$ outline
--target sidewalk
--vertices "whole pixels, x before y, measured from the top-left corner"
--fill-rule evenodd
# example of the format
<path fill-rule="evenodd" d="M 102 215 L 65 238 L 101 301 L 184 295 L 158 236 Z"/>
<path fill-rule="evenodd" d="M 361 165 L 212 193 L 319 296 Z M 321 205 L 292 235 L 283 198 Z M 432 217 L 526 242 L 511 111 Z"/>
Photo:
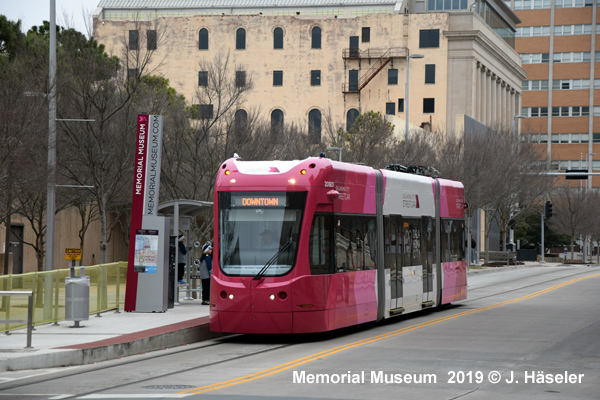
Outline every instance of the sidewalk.
<path fill-rule="evenodd" d="M 32 349 L 26 349 L 26 329 L 11 331 L 9 336 L 0 332 L 0 371 L 58 367 L 72 365 L 82 365 L 197 342 L 219 336 L 209 331 L 209 306 L 201 304 L 201 300 L 181 300 L 181 305 L 162 313 L 141 313 L 108 311 L 97 316 L 91 314 L 88 321 L 80 321 L 79 328 L 72 327 L 75 323 L 71 321 L 60 321 L 58 327 L 51 324 L 36 326 L 32 334 Z"/>
<path fill-rule="evenodd" d="M 543 264 L 538 261 L 526 261 L 521 265 L 515 265 L 496 267 L 483 267 L 482 264 L 472 264 L 468 271 L 468 275 L 477 274 L 493 273 L 494 272 L 511 270 L 524 268 L 535 267 L 546 267 L 569 266 L 570 264 L 557 263 L 553 263 L 547 262 Z"/>

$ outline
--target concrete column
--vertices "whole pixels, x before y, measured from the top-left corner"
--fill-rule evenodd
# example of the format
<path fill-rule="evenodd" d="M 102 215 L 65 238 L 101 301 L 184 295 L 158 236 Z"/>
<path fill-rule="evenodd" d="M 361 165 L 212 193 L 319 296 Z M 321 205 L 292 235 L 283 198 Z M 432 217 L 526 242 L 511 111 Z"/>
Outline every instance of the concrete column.
<path fill-rule="evenodd" d="M 473 100 L 473 105 L 474 113 L 473 118 L 479 121 L 480 120 L 481 106 L 481 64 L 477 61 L 474 77 L 475 85 Z"/>
<path fill-rule="evenodd" d="M 490 126 L 491 122 L 491 93 L 492 95 L 491 88 L 491 73 L 488 68 L 486 72 L 485 79 L 486 90 L 485 103 L 485 121 L 484 123 L 488 126 Z"/>

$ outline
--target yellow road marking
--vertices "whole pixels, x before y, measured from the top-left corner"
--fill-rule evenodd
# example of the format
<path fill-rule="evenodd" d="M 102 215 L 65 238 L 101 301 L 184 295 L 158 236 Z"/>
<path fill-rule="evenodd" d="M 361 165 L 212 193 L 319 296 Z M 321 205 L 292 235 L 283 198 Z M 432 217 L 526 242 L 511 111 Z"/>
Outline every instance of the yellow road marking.
<path fill-rule="evenodd" d="M 304 364 L 333 355 L 346 350 L 372 343 L 426 327 L 457 318 L 526 300 L 539 296 L 585 279 L 599 277 L 600 273 L 593 275 L 577 278 L 528 295 L 475 309 L 463 311 L 449 316 L 442 317 L 376 336 L 333 348 L 302 358 L 245 376 L 180 392 L 177 394 L 198 394 L 228 387 L 255 380 L 279 373 Z"/>

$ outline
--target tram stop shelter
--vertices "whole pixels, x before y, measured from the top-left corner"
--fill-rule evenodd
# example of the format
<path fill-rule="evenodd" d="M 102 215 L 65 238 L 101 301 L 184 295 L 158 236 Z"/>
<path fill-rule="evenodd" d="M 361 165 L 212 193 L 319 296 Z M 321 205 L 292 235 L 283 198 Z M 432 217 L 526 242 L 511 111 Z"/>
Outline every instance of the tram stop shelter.
<path fill-rule="evenodd" d="M 177 236 L 180 229 L 180 221 L 182 220 L 195 218 L 196 216 L 213 208 L 213 203 L 204 201 L 192 200 L 182 200 L 174 200 L 159 204 L 158 209 L 158 214 L 164 216 L 171 217 L 173 218 L 173 222 L 171 226 L 171 230 L 174 236 Z M 175 276 L 174 283 L 174 290 L 173 295 L 175 305 L 180 305 L 179 300 L 178 283 L 177 276 Z M 177 270 L 177 263 L 179 250 L 176 242 L 175 244 L 175 273 Z M 186 299 L 191 299 L 191 286 L 188 279 L 187 286 L 187 295 Z M 189 233 L 189 227 L 186 231 L 186 236 L 189 246 L 190 231 Z M 188 272 L 190 267 L 188 264 Z"/>

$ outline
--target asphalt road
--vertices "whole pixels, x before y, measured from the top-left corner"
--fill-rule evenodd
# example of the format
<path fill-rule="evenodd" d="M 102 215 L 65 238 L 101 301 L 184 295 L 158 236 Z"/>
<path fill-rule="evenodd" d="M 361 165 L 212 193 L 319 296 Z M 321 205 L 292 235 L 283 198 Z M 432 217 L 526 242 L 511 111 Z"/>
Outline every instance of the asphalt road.
<path fill-rule="evenodd" d="M 476 399 L 600 399 L 600 267 L 532 267 L 470 276 L 468 299 L 443 309 L 407 315 L 382 324 L 368 325 L 327 334 L 304 336 L 262 336 L 238 335 L 187 346 L 92 365 L 43 371 L 24 371 L 0 374 L 0 399 L 88 399 L 175 398 L 224 400 L 229 399 Z"/>

